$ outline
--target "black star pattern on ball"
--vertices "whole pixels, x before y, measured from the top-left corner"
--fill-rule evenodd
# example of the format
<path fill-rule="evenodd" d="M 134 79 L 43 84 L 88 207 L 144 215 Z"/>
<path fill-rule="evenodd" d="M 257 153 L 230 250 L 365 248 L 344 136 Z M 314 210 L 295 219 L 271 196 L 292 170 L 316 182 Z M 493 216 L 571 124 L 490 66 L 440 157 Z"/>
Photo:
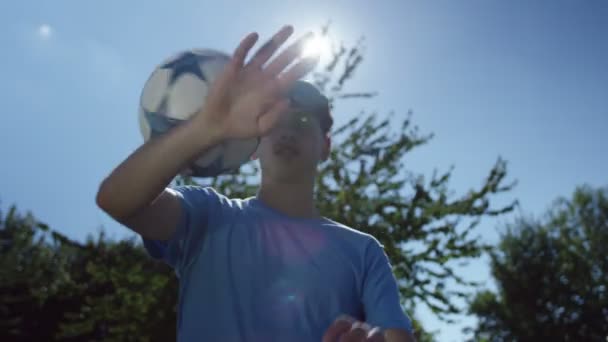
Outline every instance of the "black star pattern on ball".
<path fill-rule="evenodd" d="M 174 119 L 166 116 L 167 110 L 167 97 L 165 96 L 161 102 L 157 111 L 149 111 L 144 108 L 144 115 L 146 119 L 149 124 L 151 131 L 151 138 L 159 136 L 165 133 L 172 128 L 180 124 L 184 120 Z"/>
<path fill-rule="evenodd" d="M 192 52 L 184 52 L 172 60 L 166 63 L 159 68 L 164 69 L 168 69 L 172 70 L 171 76 L 169 82 L 170 85 L 174 84 L 176 80 L 180 77 L 185 74 L 190 74 L 194 75 L 206 83 L 207 79 L 200 68 L 200 64 L 206 63 L 204 61 L 216 58 L 212 56 L 199 55 Z"/>
<path fill-rule="evenodd" d="M 190 168 L 191 176 L 204 178 L 207 177 L 214 177 L 231 170 L 223 167 L 224 162 L 223 161 L 223 156 L 221 155 L 212 162 L 212 163 L 204 167 L 194 164 Z"/>

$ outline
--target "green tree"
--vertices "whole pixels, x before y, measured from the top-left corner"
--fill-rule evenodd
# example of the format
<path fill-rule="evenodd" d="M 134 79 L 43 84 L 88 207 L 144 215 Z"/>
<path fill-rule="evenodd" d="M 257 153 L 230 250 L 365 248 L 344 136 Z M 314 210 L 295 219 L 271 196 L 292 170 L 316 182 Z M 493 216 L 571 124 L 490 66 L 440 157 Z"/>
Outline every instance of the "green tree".
<path fill-rule="evenodd" d="M 0 341 L 48 341 L 52 340 L 73 341 L 130 341 L 169 341 L 175 339 L 175 312 L 177 283 L 170 269 L 162 264 L 152 261 L 138 243 L 132 240 L 114 242 L 105 238 L 103 234 L 83 244 L 72 241 L 39 222 L 30 214 L 22 216 L 12 206 L 5 218 L 0 210 Z"/>
<path fill-rule="evenodd" d="M 477 294 L 470 307 L 470 312 L 479 318 L 479 323 L 472 331 L 476 340 L 500 341 L 606 341 L 608 334 L 608 254 L 606 250 L 608 243 L 608 187 L 595 189 L 588 186 L 578 187 L 571 199 L 559 198 L 541 221 L 521 218 L 508 226 L 496 251 L 491 253 L 491 270 L 498 287 L 498 293 L 484 291 Z"/>
<path fill-rule="evenodd" d="M 476 187 L 461 195 L 453 194 L 449 187 L 452 169 L 426 177 L 405 168 L 405 159 L 410 151 L 429 142 L 432 134 L 421 135 L 411 122 L 412 112 L 408 111 L 402 115 L 379 115 L 375 113 L 363 113 L 333 131 L 333 150 L 329 161 L 321 165 L 317 186 L 317 200 L 323 214 L 356 229 L 373 234 L 383 243 L 394 265 L 394 272 L 399 282 L 404 307 L 411 315 L 417 303 L 423 303 L 444 319 L 463 310 L 455 304 L 457 298 L 466 297 L 474 283 L 460 277 L 455 272 L 455 264 L 480 256 L 489 246 L 475 235 L 475 228 L 484 217 L 500 215 L 511 211 L 515 203 L 496 208 L 489 205 L 493 198 L 510 190 L 514 184 L 506 184 L 506 162 L 499 158 Z M 35 220 L 31 215 L 19 216 L 13 208 L 0 222 L 2 280 L 0 284 L 0 340 L 121 340 L 166 341 L 175 339 L 175 311 L 177 288 L 175 277 L 167 267 L 147 257 L 137 241 L 110 241 L 102 235 L 83 244 L 74 242 Z M 377 94 L 366 91 L 346 91 L 346 84 L 363 62 L 365 42 L 362 38 L 352 48 L 336 43 L 333 58 L 314 75 L 315 82 L 331 96 L 335 115 L 339 116 L 339 102 L 353 98 L 372 98 Z M 235 173 L 201 181 L 201 185 L 211 185 L 227 196 L 242 197 L 254 195 L 258 183 L 259 171 L 255 163 L 248 163 Z M 434 337 L 422 329 L 422 325 L 416 321 L 418 340 L 431 341 Z M 195 183 L 191 178 L 177 178 L 176 183 Z M 461 287 L 448 289 L 446 282 L 453 280 Z M 321 33 L 328 35 L 327 26 Z"/>

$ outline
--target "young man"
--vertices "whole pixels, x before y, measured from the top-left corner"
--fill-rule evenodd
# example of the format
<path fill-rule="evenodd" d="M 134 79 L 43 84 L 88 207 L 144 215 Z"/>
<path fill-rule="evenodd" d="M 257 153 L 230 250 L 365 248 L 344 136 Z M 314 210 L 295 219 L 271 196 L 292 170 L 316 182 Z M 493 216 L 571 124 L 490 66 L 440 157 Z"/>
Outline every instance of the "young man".
<path fill-rule="evenodd" d="M 293 29 L 286 25 L 245 64 L 245 58 L 257 39 L 257 34 L 250 34 L 238 46 L 230 63 L 212 87 L 204 108 L 190 120 L 157 139 L 146 143 L 126 159 L 102 182 L 97 197 L 97 204 L 115 219 L 141 235 L 150 254 L 165 261 L 175 269 L 180 281 L 178 313 L 178 341 L 332 341 L 413 341 L 410 322 L 400 307 L 396 282 L 387 257 L 378 241 L 372 237 L 321 216 L 314 204 L 313 195 L 317 164 L 328 157 L 330 146 L 329 131 L 332 124 L 327 99 L 312 85 L 298 80 L 312 70 L 316 63 L 314 58 L 300 59 L 302 46 L 308 37 L 304 36 L 271 60 L 277 50 L 292 33 Z M 230 199 L 209 188 L 191 186 L 170 188 L 168 184 L 182 168 L 208 148 L 225 139 L 262 137 L 256 155 L 262 167 L 261 187 L 255 197 L 244 199 Z"/>

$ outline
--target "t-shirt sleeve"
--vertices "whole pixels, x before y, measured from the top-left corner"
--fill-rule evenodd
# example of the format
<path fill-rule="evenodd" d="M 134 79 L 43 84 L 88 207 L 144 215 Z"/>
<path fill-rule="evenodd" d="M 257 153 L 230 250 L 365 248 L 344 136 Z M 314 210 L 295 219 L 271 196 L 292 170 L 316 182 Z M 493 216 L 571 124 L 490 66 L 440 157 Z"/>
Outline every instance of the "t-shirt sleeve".
<path fill-rule="evenodd" d="M 175 269 L 178 278 L 182 270 L 189 265 L 199 251 L 208 229 L 212 213 L 218 213 L 217 203 L 219 203 L 218 195 L 211 187 L 189 186 L 179 186 L 171 188 L 178 193 L 182 210 L 182 214 L 179 219 L 176 229 L 172 237 L 168 241 L 152 240 L 143 238 L 143 244 L 149 255 L 156 259 L 162 260 Z"/>
<path fill-rule="evenodd" d="M 411 333 L 412 328 L 411 320 L 404 312 L 400 304 L 399 292 L 396 280 L 392 272 L 392 268 L 389 259 L 382 246 L 375 238 L 367 246 L 365 254 L 365 274 L 363 285 L 362 298 L 366 322 L 373 326 L 378 326 L 384 329 L 403 329 Z"/>

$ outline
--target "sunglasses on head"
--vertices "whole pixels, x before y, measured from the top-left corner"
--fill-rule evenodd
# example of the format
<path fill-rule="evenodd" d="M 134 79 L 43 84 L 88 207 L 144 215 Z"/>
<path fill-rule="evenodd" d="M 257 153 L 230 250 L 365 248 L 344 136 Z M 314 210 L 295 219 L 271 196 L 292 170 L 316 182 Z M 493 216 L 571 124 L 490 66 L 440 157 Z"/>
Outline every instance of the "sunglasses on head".
<path fill-rule="evenodd" d="M 295 127 L 301 129 L 313 127 L 313 125 L 319 125 L 319 119 L 316 114 L 310 112 L 305 110 L 295 109 L 289 111 L 287 116 L 284 122 L 292 127 Z"/>
<path fill-rule="evenodd" d="M 302 81 L 297 81 L 289 93 L 289 97 L 293 105 L 297 107 L 304 108 L 310 111 L 314 112 L 318 112 L 326 110 L 329 108 L 329 104 L 327 98 L 320 93 L 312 84 Z"/>
<path fill-rule="evenodd" d="M 323 95 L 314 85 L 308 82 L 299 80 L 293 86 L 289 92 L 289 96 L 292 107 L 296 108 L 299 113 L 300 124 L 311 122 L 314 117 L 316 123 L 321 124 L 323 131 L 327 130 L 331 127 L 330 106 L 328 98 Z M 307 114 L 302 116 L 302 112 Z"/>

